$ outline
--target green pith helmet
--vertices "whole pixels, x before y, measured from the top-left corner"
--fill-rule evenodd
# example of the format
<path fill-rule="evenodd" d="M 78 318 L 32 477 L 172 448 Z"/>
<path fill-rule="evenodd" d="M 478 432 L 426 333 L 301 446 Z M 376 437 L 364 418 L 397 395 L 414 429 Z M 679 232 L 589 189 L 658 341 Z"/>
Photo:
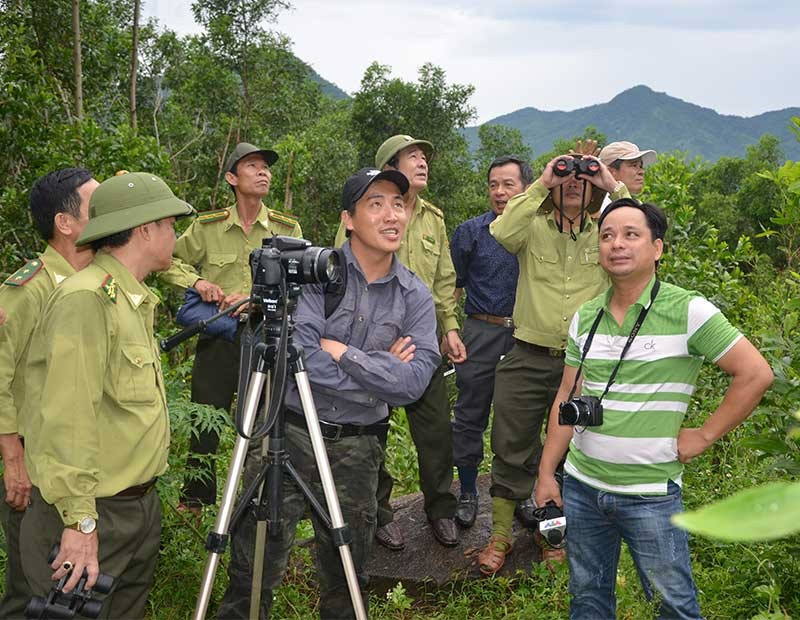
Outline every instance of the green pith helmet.
<path fill-rule="evenodd" d="M 408 135 L 396 135 L 389 138 L 380 145 L 375 157 L 375 165 L 378 170 L 382 170 L 391 158 L 404 148 L 414 145 L 418 145 L 425 154 L 429 163 L 434 156 L 434 146 L 428 141 L 415 139 Z"/>
<path fill-rule="evenodd" d="M 141 172 L 137 173 L 124 173 L 110 178 L 99 185 L 90 198 L 89 209 L 89 220 L 75 245 L 84 245 L 98 239 L 167 217 L 178 217 L 194 214 L 195 210 L 191 205 L 177 198 L 164 181 L 150 173 Z"/>
<path fill-rule="evenodd" d="M 257 153 L 261 155 L 268 166 L 272 166 L 279 158 L 278 154 L 274 151 L 267 149 L 263 149 L 249 143 L 243 142 L 237 144 L 234 150 L 228 158 L 226 162 L 225 172 L 232 172 L 237 162 L 249 154 Z"/>
<path fill-rule="evenodd" d="M 595 186 L 587 181 L 586 183 L 591 189 L 591 198 L 585 210 L 592 215 L 599 212 L 606 196 L 607 192 Z M 555 204 L 552 198 L 552 193 L 559 191 L 557 187 L 550 190 L 538 210 L 544 213 L 549 213 L 556 209 Z"/>

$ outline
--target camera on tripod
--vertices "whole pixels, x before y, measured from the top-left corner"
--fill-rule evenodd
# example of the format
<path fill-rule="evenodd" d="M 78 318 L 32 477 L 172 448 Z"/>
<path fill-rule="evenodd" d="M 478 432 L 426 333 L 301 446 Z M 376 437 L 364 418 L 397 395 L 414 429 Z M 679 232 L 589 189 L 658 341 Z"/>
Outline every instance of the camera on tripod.
<path fill-rule="evenodd" d="M 34 596 L 27 605 L 24 613 L 26 618 L 33 619 L 69 619 L 78 615 L 88 618 L 99 618 L 103 602 L 91 598 L 93 593 L 108 594 L 113 587 L 114 577 L 100 572 L 93 587 L 89 590 L 85 585 L 89 575 L 84 567 L 82 575 L 74 589 L 68 593 L 63 593 L 63 588 L 72 574 L 71 570 L 56 583 L 46 597 Z M 48 564 L 52 563 L 58 555 L 60 548 L 60 544 L 56 543 L 51 550 L 47 560 Z"/>
<path fill-rule="evenodd" d="M 254 250 L 250 256 L 250 264 L 254 285 L 278 286 L 283 278 L 288 282 L 299 284 L 324 283 L 334 278 L 340 267 L 341 260 L 337 251 L 331 248 L 315 247 L 308 240 L 285 236 L 274 236 L 263 240 L 262 248 Z"/>
<path fill-rule="evenodd" d="M 565 177 L 571 174 L 584 174 L 590 176 L 596 175 L 600 170 L 600 165 L 598 161 L 594 159 L 584 159 L 579 156 L 573 156 L 571 157 L 561 157 L 556 160 L 553 165 L 553 172 L 556 176 Z"/>
<path fill-rule="evenodd" d="M 603 407 L 600 399 L 593 396 L 577 396 L 559 404 L 559 410 L 558 421 L 560 425 L 595 426 L 599 426 L 603 424 Z"/>

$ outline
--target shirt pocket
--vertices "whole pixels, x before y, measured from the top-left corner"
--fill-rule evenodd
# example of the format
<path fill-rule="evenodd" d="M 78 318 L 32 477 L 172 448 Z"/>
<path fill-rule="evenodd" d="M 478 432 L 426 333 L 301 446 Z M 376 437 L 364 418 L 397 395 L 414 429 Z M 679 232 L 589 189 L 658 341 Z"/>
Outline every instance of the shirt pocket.
<path fill-rule="evenodd" d="M 401 335 L 402 326 L 397 313 L 393 312 L 390 307 L 381 311 L 376 312 L 370 326 L 365 345 L 365 351 L 387 351 L 391 346 Z"/>
<path fill-rule="evenodd" d="M 433 276 L 436 272 L 441 252 L 441 248 L 432 237 L 424 236 L 421 239 L 422 258 L 424 263 L 425 272 Z"/>
<path fill-rule="evenodd" d="M 533 266 L 533 271 L 534 279 L 546 282 L 563 280 L 563 269 L 557 266 L 559 262 L 558 254 L 553 249 L 531 248 L 530 252 Z"/>
<path fill-rule="evenodd" d="M 231 267 L 237 261 L 237 253 L 231 253 L 209 252 L 207 257 L 205 273 L 203 275 L 204 279 L 219 285 L 222 278 L 223 273 Z M 224 291 L 227 293 L 231 291 Z"/>
<path fill-rule="evenodd" d="M 120 403 L 145 404 L 151 404 L 157 400 L 160 389 L 157 380 L 156 364 L 158 362 L 152 349 L 145 345 L 133 343 L 124 343 L 121 347 L 122 354 L 119 361 L 116 386 L 117 396 Z"/>
<path fill-rule="evenodd" d="M 580 254 L 580 263 L 583 265 L 599 265 L 599 252 L 598 248 L 594 247 L 595 248 L 585 248 Z"/>

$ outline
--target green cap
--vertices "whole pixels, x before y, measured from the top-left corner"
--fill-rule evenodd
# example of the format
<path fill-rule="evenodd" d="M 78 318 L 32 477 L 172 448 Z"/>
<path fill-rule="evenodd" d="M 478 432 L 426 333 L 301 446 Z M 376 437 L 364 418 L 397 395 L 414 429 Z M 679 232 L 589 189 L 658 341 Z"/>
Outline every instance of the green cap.
<path fill-rule="evenodd" d="M 242 142 L 237 144 L 234 150 L 228 158 L 226 164 L 226 171 L 232 172 L 234 167 L 241 159 L 250 154 L 257 153 L 263 157 L 268 166 L 272 166 L 279 158 L 278 154 L 274 151 L 267 149 L 262 149 L 250 143 Z"/>
<path fill-rule="evenodd" d="M 84 245 L 92 241 L 148 223 L 168 217 L 178 217 L 194 214 L 195 210 L 192 206 L 176 197 L 166 183 L 158 177 L 149 173 L 122 173 L 108 179 L 99 185 L 90 198 L 89 209 L 89 220 L 75 245 Z"/>
<path fill-rule="evenodd" d="M 434 152 L 434 146 L 428 141 L 415 139 L 408 135 L 396 135 L 387 139 L 379 148 L 375 157 L 375 165 L 377 169 L 381 170 L 393 156 L 403 149 L 413 145 L 418 145 L 425 154 L 428 161 L 432 159 Z"/>

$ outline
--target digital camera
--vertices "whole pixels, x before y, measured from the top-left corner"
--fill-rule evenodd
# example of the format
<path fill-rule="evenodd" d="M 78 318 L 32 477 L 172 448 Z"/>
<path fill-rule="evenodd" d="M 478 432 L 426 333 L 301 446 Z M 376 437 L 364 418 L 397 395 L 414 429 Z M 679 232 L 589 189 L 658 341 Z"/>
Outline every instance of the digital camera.
<path fill-rule="evenodd" d="M 599 398 L 592 396 L 578 396 L 559 404 L 559 410 L 558 421 L 560 425 L 593 426 L 599 426 L 603 424 L 603 407 Z"/>
<path fill-rule="evenodd" d="M 562 548 L 565 544 L 567 522 L 563 512 L 553 501 L 549 501 L 546 505 L 535 509 L 534 516 L 538 522 L 538 531 L 544 541 L 552 548 Z"/>

